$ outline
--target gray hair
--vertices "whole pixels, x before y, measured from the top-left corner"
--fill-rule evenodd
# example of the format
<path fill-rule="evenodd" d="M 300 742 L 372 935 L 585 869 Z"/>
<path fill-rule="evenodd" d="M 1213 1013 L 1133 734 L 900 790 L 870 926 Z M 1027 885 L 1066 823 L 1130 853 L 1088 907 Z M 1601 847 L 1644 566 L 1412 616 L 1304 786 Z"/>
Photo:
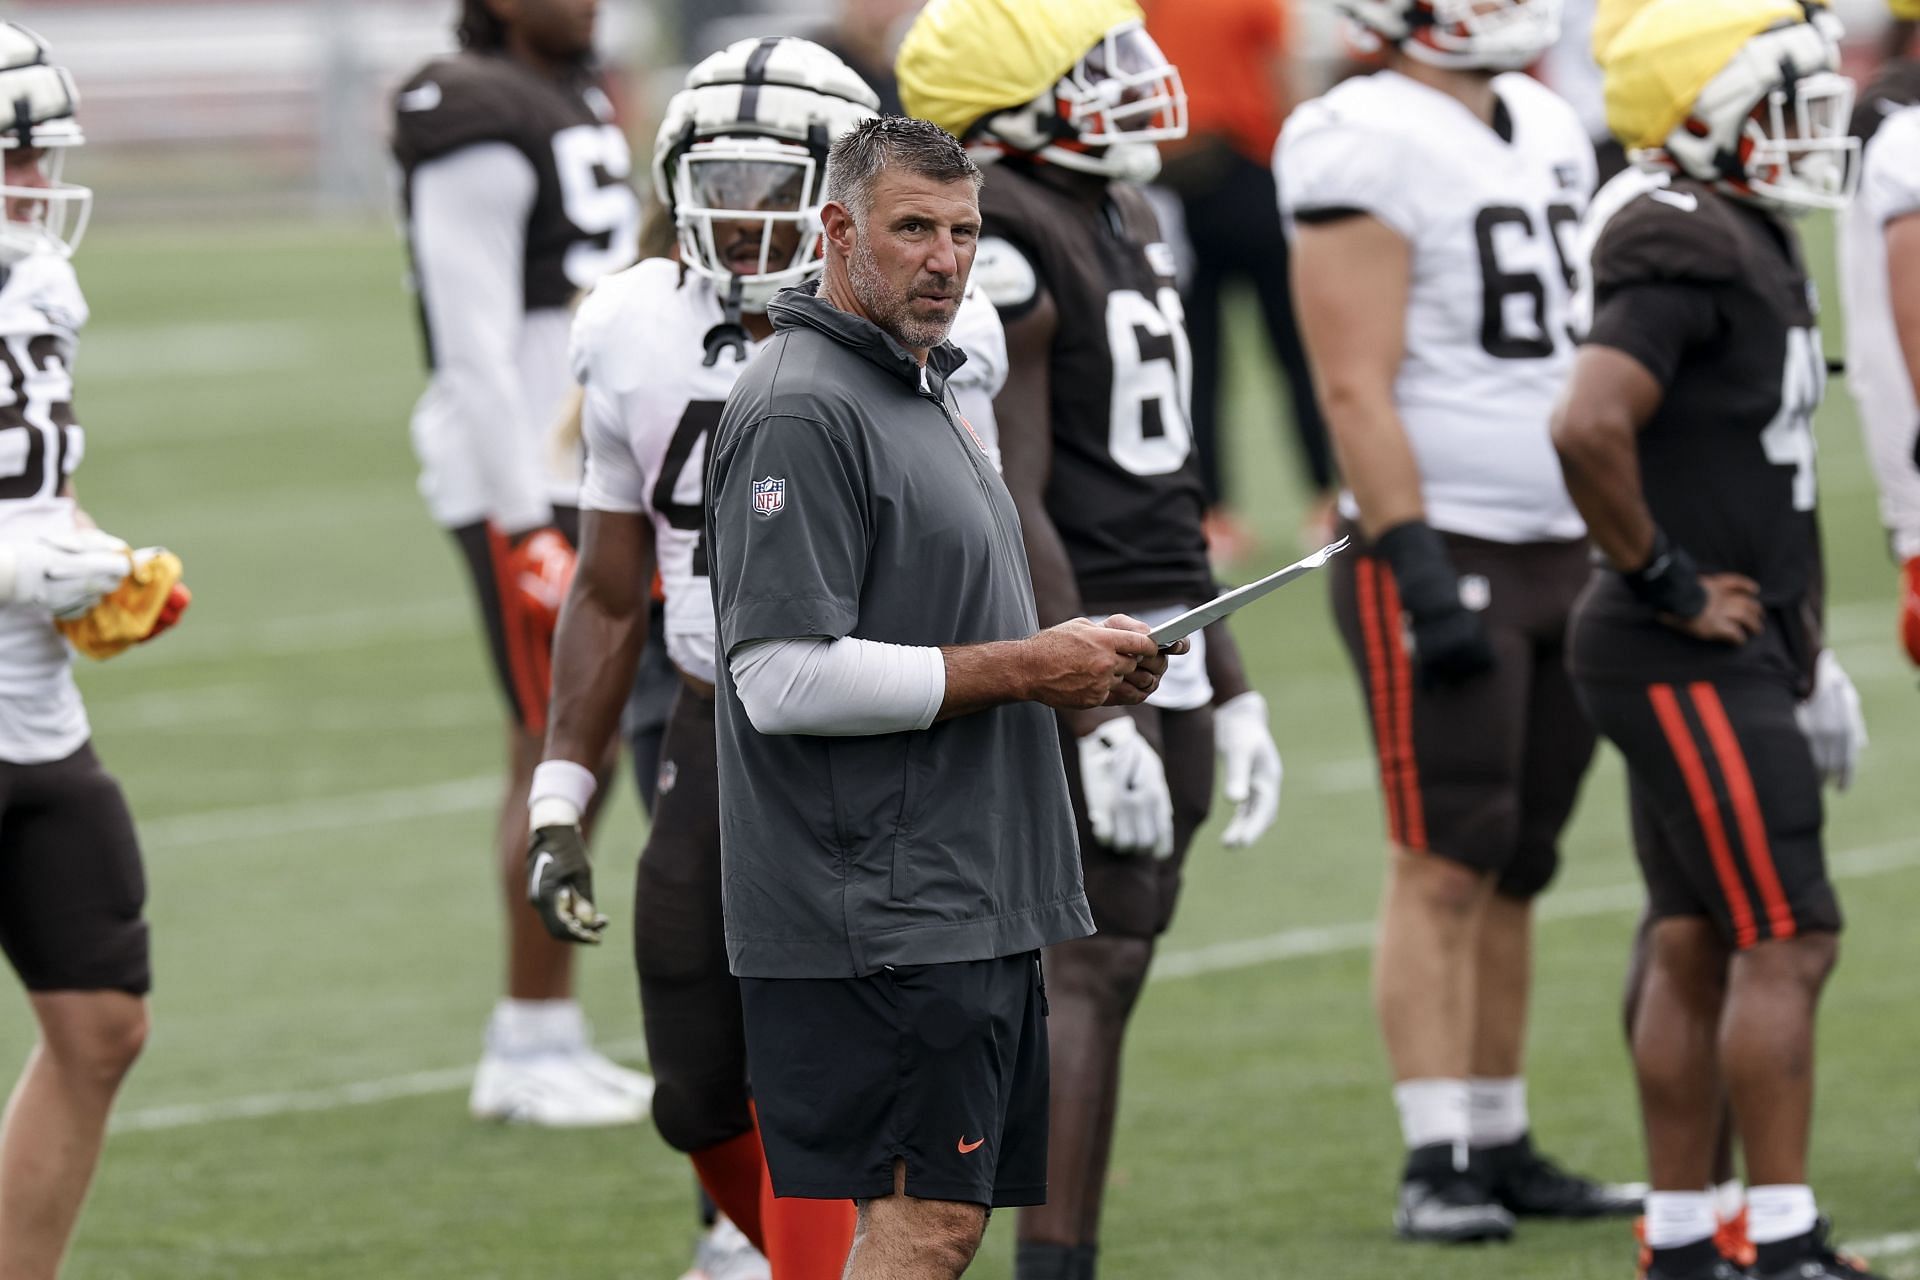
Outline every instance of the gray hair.
<path fill-rule="evenodd" d="M 862 221 L 871 212 L 873 189 L 881 174 L 890 169 L 900 169 L 940 183 L 968 180 L 977 194 L 983 180 L 980 170 L 953 135 L 929 121 L 902 117 L 879 116 L 865 120 L 833 143 L 826 163 L 824 185 L 825 198 L 843 205 Z"/>

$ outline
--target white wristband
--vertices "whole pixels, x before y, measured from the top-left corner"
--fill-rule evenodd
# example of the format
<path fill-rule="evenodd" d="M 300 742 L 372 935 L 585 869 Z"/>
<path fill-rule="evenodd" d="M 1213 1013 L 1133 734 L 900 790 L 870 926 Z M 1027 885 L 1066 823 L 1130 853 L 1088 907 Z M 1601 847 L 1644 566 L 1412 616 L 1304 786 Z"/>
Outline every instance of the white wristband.
<path fill-rule="evenodd" d="M 529 826 L 534 830 L 553 825 L 579 825 L 582 816 L 597 790 L 597 778 L 592 771 L 570 760 L 546 760 L 535 768 L 529 794 Z"/>

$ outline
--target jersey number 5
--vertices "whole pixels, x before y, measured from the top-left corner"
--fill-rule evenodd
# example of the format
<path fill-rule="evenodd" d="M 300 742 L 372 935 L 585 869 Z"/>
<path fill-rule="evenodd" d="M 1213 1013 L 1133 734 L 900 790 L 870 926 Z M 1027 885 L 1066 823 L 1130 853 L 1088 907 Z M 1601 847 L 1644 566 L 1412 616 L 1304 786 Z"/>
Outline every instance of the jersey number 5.
<path fill-rule="evenodd" d="M 1158 290 L 1157 305 L 1135 289 L 1114 290 L 1107 297 L 1106 324 L 1113 369 L 1111 395 L 1109 452 L 1115 463 L 1133 475 L 1144 476 L 1167 474 L 1178 470 L 1188 458 L 1192 441 L 1188 415 L 1191 393 L 1191 353 L 1184 327 L 1184 314 L 1177 291 L 1166 286 Z"/>
<path fill-rule="evenodd" d="M 631 155 L 625 138 L 616 126 L 582 124 L 560 130 L 552 138 L 564 212 L 568 221 L 588 238 L 568 246 L 563 266 L 570 283 L 579 288 L 589 288 L 604 275 L 632 263 L 637 253 L 640 216 L 637 197 L 626 183 L 631 171 Z"/>
<path fill-rule="evenodd" d="M 1490 206 L 1479 210 L 1473 226 L 1479 253 L 1483 290 L 1481 345 L 1487 353 L 1499 359 L 1539 359 L 1553 355 L 1556 343 L 1549 327 L 1546 280 L 1537 268 L 1514 271 L 1502 268 L 1498 251 L 1501 227 L 1515 228 L 1506 238 L 1516 238 L 1530 246 L 1541 235 L 1527 211 L 1516 206 Z M 1557 203 L 1547 206 L 1545 234 L 1569 293 L 1576 285 L 1568 241 L 1578 228 L 1579 216 L 1571 206 Z M 1514 299 L 1524 300 L 1510 318 L 1509 309 Z"/>

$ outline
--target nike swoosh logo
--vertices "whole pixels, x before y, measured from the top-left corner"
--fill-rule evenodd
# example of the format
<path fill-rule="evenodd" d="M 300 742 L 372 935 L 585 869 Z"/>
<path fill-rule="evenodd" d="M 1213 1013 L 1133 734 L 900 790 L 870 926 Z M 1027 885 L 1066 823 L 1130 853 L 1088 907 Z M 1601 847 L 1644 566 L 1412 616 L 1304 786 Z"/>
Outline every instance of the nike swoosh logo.
<path fill-rule="evenodd" d="M 970 1154 L 984 1144 L 984 1138 L 968 1143 L 963 1136 L 956 1145 L 960 1154 Z"/>
<path fill-rule="evenodd" d="M 536 858 L 529 875 L 529 894 L 537 894 L 539 890 L 544 871 L 553 860 L 552 854 L 542 851 Z"/>
<path fill-rule="evenodd" d="M 1665 190 L 1655 190 L 1649 193 L 1651 198 L 1687 212 L 1697 211 L 1698 206 L 1697 197 L 1690 193 Z"/>
<path fill-rule="evenodd" d="M 400 95 L 397 101 L 398 110 L 409 112 L 419 112 L 433 110 L 441 104 L 443 96 L 441 88 L 436 82 L 428 81 L 414 89 Z"/>

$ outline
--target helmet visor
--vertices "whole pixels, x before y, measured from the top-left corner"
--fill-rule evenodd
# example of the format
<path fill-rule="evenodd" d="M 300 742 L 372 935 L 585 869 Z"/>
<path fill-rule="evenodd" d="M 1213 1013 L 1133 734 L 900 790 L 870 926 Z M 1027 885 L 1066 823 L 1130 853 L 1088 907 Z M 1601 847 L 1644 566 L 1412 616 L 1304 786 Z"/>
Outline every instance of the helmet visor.
<path fill-rule="evenodd" d="M 792 283 L 808 274 L 817 255 L 817 166 L 811 154 L 802 148 L 756 140 L 722 141 L 697 144 L 682 157 L 674 187 L 676 223 L 679 227 L 683 262 L 698 273 L 722 281 L 735 276 L 745 282 Z"/>
<path fill-rule="evenodd" d="M 1138 21 L 1122 24 L 1108 31 L 1063 78 L 1057 90 L 1064 114 L 1087 145 L 1178 140 L 1187 133 L 1187 101 L 1180 75 Z"/>

